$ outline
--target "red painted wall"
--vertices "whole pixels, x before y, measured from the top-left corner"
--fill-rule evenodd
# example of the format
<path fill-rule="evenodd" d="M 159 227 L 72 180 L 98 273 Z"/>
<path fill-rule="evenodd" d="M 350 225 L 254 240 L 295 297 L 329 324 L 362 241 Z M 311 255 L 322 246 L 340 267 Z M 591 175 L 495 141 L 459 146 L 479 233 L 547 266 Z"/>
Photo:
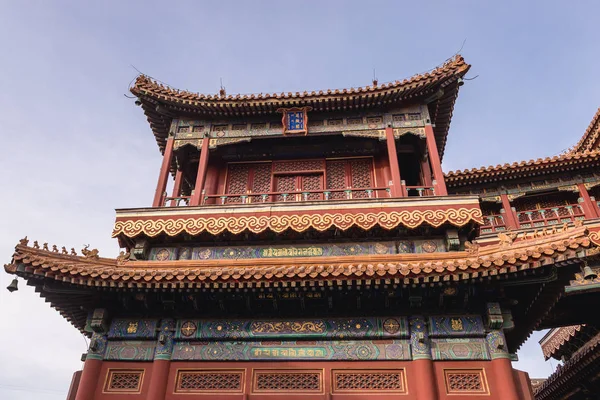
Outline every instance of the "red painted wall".
<path fill-rule="evenodd" d="M 380 400 L 405 399 L 410 400 L 419 399 L 416 392 L 417 382 L 422 382 L 422 378 L 416 375 L 413 362 L 407 361 L 372 362 L 347 361 L 312 362 L 186 362 L 170 362 L 169 377 L 152 376 L 152 362 L 103 362 L 94 398 L 118 400 L 133 399 L 143 399 L 147 398 L 150 379 L 167 379 L 167 387 L 165 400 L 194 399 L 255 400 L 328 399 L 335 400 L 352 399 L 356 400 L 376 398 Z M 496 382 L 492 361 L 437 361 L 433 363 L 439 400 L 464 398 L 475 399 L 502 400 L 496 393 L 503 382 Z M 373 370 L 394 370 L 403 369 L 405 376 L 405 393 L 380 393 L 368 390 L 361 390 L 350 393 L 342 393 L 332 390 L 332 381 L 333 371 L 343 371 L 354 370 L 367 372 Z M 214 393 L 176 393 L 177 374 L 179 370 L 191 370 L 240 370 L 243 374 L 243 389 L 237 393 L 218 394 Z M 254 377 L 257 371 L 266 370 L 270 372 L 281 373 L 288 369 L 318 371 L 323 375 L 321 393 L 255 393 L 253 387 Z M 445 373 L 459 370 L 464 371 L 482 370 L 488 393 L 476 394 L 450 394 L 446 386 Z M 140 392 L 119 394 L 104 392 L 110 368 L 125 369 L 144 369 L 144 376 Z M 521 371 L 513 370 L 520 400 L 533 400 L 527 373 Z"/>

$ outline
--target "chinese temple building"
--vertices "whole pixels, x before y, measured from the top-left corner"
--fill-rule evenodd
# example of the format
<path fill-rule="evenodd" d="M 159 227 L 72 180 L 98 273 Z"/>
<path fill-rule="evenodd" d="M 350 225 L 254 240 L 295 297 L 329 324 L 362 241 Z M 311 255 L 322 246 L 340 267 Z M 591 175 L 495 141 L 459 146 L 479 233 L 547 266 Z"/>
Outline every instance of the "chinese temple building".
<path fill-rule="evenodd" d="M 597 362 L 580 342 L 597 336 L 598 313 L 590 312 L 589 304 L 598 304 L 600 229 L 600 130 L 598 115 L 579 143 L 572 150 L 553 158 L 444 173 L 441 167 L 455 101 L 470 66 L 458 55 L 432 71 L 401 81 L 351 89 L 256 95 L 205 95 L 172 89 L 142 74 L 130 88 L 150 125 L 163 159 L 151 207 L 117 210 L 113 234 L 123 250 L 117 258 L 104 258 L 90 247 L 78 252 L 22 239 L 5 271 L 22 278 L 78 329 L 91 338 L 83 370 L 75 374 L 69 399 L 286 399 L 291 395 L 304 399 L 449 399 L 454 398 L 522 400 L 535 398 L 528 375 L 511 367 L 517 351 L 534 330 L 579 325 L 576 342 L 565 339 L 547 355 Z M 535 390 L 555 394 L 552 377 Z"/>

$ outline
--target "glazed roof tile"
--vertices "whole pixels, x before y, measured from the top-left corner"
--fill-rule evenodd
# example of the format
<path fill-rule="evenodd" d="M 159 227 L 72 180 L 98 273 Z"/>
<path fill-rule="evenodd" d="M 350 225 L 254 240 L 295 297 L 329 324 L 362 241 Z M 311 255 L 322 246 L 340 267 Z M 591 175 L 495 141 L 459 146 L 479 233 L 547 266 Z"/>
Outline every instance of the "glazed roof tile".
<path fill-rule="evenodd" d="M 577 249 L 590 247 L 594 243 L 585 227 L 556 231 L 540 238 L 519 237 L 509 246 L 501 243 L 477 248 L 476 252 L 461 252 L 401 255 L 302 258 L 257 260 L 230 260 L 225 267 L 218 261 L 120 261 L 116 259 L 85 257 L 57 253 L 28 246 L 22 243 L 16 246 L 11 264 L 5 265 L 6 272 L 32 277 L 36 276 L 89 287 L 170 288 L 185 287 L 189 284 L 219 283 L 239 285 L 251 285 L 263 282 L 286 280 L 336 280 L 396 278 L 405 283 L 428 283 L 510 273 L 532 268 L 531 263 L 541 266 L 574 257 Z"/>
<path fill-rule="evenodd" d="M 593 118 L 590 124 L 586 130 L 584 134 L 580 140 L 570 151 L 572 153 L 580 153 L 588 151 L 600 150 L 600 108 L 599 108 Z"/>
<path fill-rule="evenodd" d="M 556 328 L 551 330 L 545 336 L 540 342 L 545 359 L 547 360 L 555 355 L 556 352 L 567 343 L 581 331 L 582 325 L 571 325 L 573 326 L 568 326 Z"/>
<path fill-rule="evenodd" d="M 445 174 L 446 184 L 450 187 L 454 187 L 487 182 L 493 182 L 518 178 L 537 175 L 549 172 L 553 170 L 559 171 L 579 166 L 591 166 L 591 162 L 600 162 L 600 150 L 596 151 L 586 151 L 581 153 L 571 152 L 552 157 L 540 158 L 533 160 L 516 162 L 493 166 L 484 166 L 479 168 L 467 169 L 460 171 L 451 171 Z"/>
<path fill-rule="evenodd" d="M 568 393 L 578 386 L 580 379 L 584 379 L 589 372 L 593 370 L 590 365 L 597 362 L 600 358 L 600 353 L 599 349 L 600 343 L 600 335 L 599 333 L 583 346 L 567 361 L 563 365 L 558 367 L 554 373 L 548 377 L 546 381 L 535 390 L 535 398 L 540 400 L 545 399 L 564 399 L 564 395 Z"/>

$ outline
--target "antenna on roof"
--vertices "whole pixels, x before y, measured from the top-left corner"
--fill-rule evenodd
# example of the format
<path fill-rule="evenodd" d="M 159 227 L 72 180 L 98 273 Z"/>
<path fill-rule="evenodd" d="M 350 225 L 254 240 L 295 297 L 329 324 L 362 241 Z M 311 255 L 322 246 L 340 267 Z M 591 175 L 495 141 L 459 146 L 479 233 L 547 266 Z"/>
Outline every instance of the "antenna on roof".
<path fill-rule="evenodd" d="M 374 67 L 373 69 L 373 78 L 372 82 L 374 87 L 377 87 L 378 83 L 378 81 L 376 75 L 376 71 Z"/>
<path fill-rule="evenodd" d="M 226 91 L 224 85 L 223 87 L 223 82 L 221 77 L 220 80 L 220 88 L 219 93 L 221 97 L 225 97 L 226 95 Z"/>

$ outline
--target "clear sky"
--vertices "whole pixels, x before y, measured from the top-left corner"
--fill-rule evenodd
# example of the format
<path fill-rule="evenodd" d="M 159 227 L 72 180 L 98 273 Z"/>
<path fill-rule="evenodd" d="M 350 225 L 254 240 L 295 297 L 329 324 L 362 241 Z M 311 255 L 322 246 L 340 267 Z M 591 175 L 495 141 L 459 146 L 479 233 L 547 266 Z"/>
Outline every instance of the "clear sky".
<path fill-rule="evenodd" d="M 431 69 L 460 50 L 472 67 L 458 97 L 443 166 L 446 171 L 555 155 L 576 143 L 600 105 L 598 2 L 516 1 L 430 1 L 426 2 L 374 1 L 107 1 L 58 1 L 0 0 L 0 175 L 2 182 L 0 233 L 0 258 L 8 264 L 15 244 L 23 237 L 79 249 L 89 243 L 104 256 L 117 256 L 119 246 L 110 237 L 115 208 L 150 206 L 160 164 L 160 155 L 143 113 L 124 95 L 137 72 L 132 66 L 177 88 L 208 93 L 217 93 L 221 77 L 228 93 L 297 91 L 369 85 L 375 68 L 379 82 L 401 79 Z M 72 373 L 81 367 L 79 360 L 86 347 L 85 339 L 62 317 L 21 281 L 21 290 L 10 295 L 5 289 L 12 277 L 0 272 L 0 399 L 65 399 Z M 521 360 L 516 366 L 536 377 L 549 376 L 556 364 L 544 363 L 535 333 L 518 354 Z"/>

